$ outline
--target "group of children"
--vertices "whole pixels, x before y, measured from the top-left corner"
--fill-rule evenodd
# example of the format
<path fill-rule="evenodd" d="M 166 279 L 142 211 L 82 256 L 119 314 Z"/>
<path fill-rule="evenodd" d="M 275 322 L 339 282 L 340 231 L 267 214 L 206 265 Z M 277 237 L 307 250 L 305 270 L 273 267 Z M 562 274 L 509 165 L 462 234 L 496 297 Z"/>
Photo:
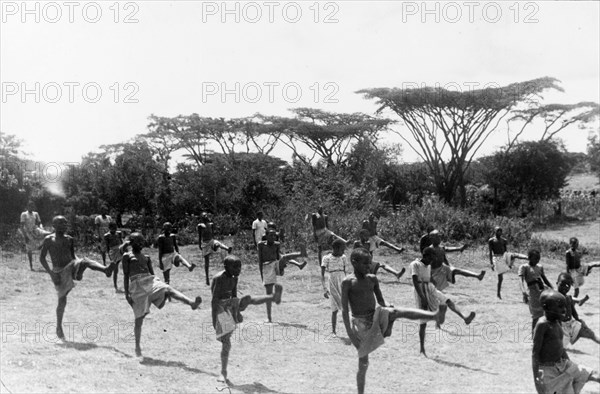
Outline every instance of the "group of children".
<path fill-rule="evenodd" d="M 369 216 L 350 255 L 351 273 L 346 260 L 345 249 L 350 243 L 327 229 L 327 218 L 320 208 L 313 218 L 313 228 L 320 248 L 330 244 L 334 250 L 320 260 L 324 297 L 330 298 L 332 330 L 336 335 L 337 313 L 341 308 L 344 325 L 351 343 L 356 347 L 359 356 L 357 383 L 359 393 L 364 392 L 369 354 L 383 344 L 384 338 L 391 335 L 394 321 L 399 318 L 420 321 L 420 352 L 425 355 L 425 330 L 427 321 L 434 321 L 438 327 L 444 323 L 447 307 L 469 325 L 475 317 L 475 311 L 465 315 L 443 291 L 460 276 L 483 279 L 485 271 L 477 273 L 450 266 L 445 253 L 465 249 L 440 246 L 440 234 L 435 229 L 427 234 L 421 257 L 410 263 L 409 269 L 414 288 L 415 308 L 397 308 L 385 302 L 376 274 L 380 267 L 400 278 L 406 270 L 398 272 L 386 264 L 373 262 L 373 250 L 381 244 L 402 253 L 403 250 L 377 237 L 375 218 Z M 201 297 L 190 298 L 169 285 L 171 267 L 181 264 L 191 271 L 196 267 L 181 256 L 170 223 L 165 223 L 158 241 L 159 266 L 163 272 L 163 281 L 155 275 L 150 257 L 142 253 L 145 241 L 141 233 L 132 233 L 125 242 L 112 221 L 103 238 L 110 261 L 107 266 L 75 255 L 73 238 L 66 234 L 67 220 L 60 215 L 53 219 L 54 232 L 44 239 L 40 256 L 41 264 L 51 277 L 58 294 L 57 321 L 57 336 L 64 339 L 62 322 L 68 294 L 87 268 L 113 277 L 115 288 L 119 261 L 123 264 L 125 298 L 134 311 L 135 353 L 141 357 L 140 339 L 143 321 L 153 303 L 160 310 L 167 300 L 175 299 L 190 306 L 192 310 L 198 309 L 202 301 Z M 499 276 L 506 272 L 499 269 L 503 263 L 511 269 L 514 258 L 528 259 L 528 263 L 519 268 L 524 301 L 528 303 L 532 317 L 534 343 L 532 360 L 535 384 L 539 392 L 567 392 L 563 390 L 552 391 L 559 383 L 571 386 L 576 393 L 586 380 L 598 380 L 598 375 L 576 367 L 565 355 L 563 341 L 573 344 L 580 338 L 589 338 L 598 343 L 598 338 L 577 315 L 575 304 L 581 305 L 588 298 L 573 298 L 567 294 L 572 286 L 581 286 L 585 275 L 600 263 L 582 263 L 576 238 L 571 240 L 571 248 L 567 254 L 568 271 L 560 275 L 557 283 L 558 292 L 544 290 L 552 287 L 539 264 L 540 252 L 532 249 L 527 256 L 516 253 L 507 254 L 507 243 L 503 241 L 501 229 L 496 229 L 494 242 L 490 241 L 490 261 Z M 305 246 L 298 252 L 283 254 L 276 229 L 266 226 L 260 240 L 256 242 L 260 275 L 267 295 L 238 297 L 237 286 L 242 264 L 239 258 L 231 254 L 233 249 L 213 239 L 214 229 L 207 215 L 203 215 L 199 229 L 199 245 L 205 259 L 205 268 L 208 284 L 208 256 L 220 248 L 229 252 L 223 261 L 224 269 L 214 276 L 211 284 L 211 315 L 217 338 L 222 344 L 220 381 L 227 383 L 227 370 L 232 333 L 243 318 L 241 314 L 249 305 L 266 304 L 267 318 L 271 323 L 271 305 L 281 303 L 283 287 L 276 282 L 289 264 L 304 268 L 307 262 L 299 263 L 294 258 L 306 257 Z M 52 260 L 52 269 L 45 258 L 49 252 Z M 501 283 L 499 278 L 498 297 Z"/>

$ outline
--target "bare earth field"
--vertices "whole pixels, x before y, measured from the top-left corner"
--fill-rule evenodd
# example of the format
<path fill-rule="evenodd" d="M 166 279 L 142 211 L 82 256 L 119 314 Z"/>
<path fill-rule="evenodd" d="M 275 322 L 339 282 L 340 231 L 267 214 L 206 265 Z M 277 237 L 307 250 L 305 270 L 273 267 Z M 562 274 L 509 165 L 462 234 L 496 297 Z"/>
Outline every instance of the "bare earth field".
<path fill-rule="evenodd" d="M 266 317 L 264 307 L 250 307 L 244 314 L 245 319 L 234 336 L 229 371 L 232 385 L 229 389 L 216 382 L 220 366 L 220 343 L 215 340 L 210 317 L 210 293 L 201 266 L 191 274 L 181 267 L 173 270 L 171 284 L 190 296 L 201 295 L 205 301 L 198 312 L 176 302 L 168 303 L 163 310 L 152 309 L 144 324 L 142 340 L 143 358 L 134 357 L 133 314 L 122 293 L 115 294 L 110 280 L 100 273 L 88 271 L 69 296 L 65 317 L 66 342 L 57 341 L 55 334 L 55 291 L 47 273 L 28 271 L 25 255 L 4 254 L 0 266 L 0 276 L 3 290 L 0 294 L 1 345 L 0 360 L 0 392 L 99 392 L 306 393 L 355 392 L 356 350 L 349 344 L 340 313 L 338 321 L 339 338 L 331 338 L 329 300 L 323 299 L 316 256 L 312 255 L 308 266 L 301 272 L 292 266 L 280 281 L 284 286 L 284 301 L 272 311 L 278 325 L 263 325 Z M 466 326 L 451 311 L 441 331 L 428 324 L 427 347 L 429 359 L 419 355 L 417 325 L 407 321 L 397 321 L 391 338 L 371 355 L 366 390 L 372 393 L 534 393 L 531 366 L 531 324 L 527 306 L 522 303 L 516 274 L 505 274 L 503 300 L 495 297 L 496 276 L 490 270 L 482 281 L 460 277 L 447 293 L 466 312 L 473 310 L 478 314 L 471 326 Z M 582 294 L 590 294 L 591 300 L 579 309 L 580 315 L 596 333 L 600 332 L 600 272 L 596 269 L 588 277 Z M 384 298 L 397 306 L 414 307 L 413 291 L 408 273 L 398 283 L 390 274 L 379 272 Z M 600 367 L 600 347 L 591 341 L 582 339 L 569 352 L 571 360 L 595 369 Z M 482 248 L 448 256 L 453 264 L 477 271 L 488 268 L 487 254 Z M 238 289 L 244 294 L 263 294 L 263 289 L 255 260 L 245 262 Z M 377 250 L 375 260 L 386 261 L 398 268 L 407 266 L 417 254 L 413 251 L 399 255 Z M 564 265 L 563 261 L 541 258 L 549 278 L 553 283 Z M 182 254 L 198 264 L 201 260 L 196 246 L 182 247 Z M 572 227 L 567 231 L 583 240 L 589 229 Z M 600 385 L 588 382 L 584 393 L 600 393 Z M 214 259 L 211 275 L 221 269 L 220 260 Z M 153 260 L 157 266 L 156 249 L 147 249 Z M 600 256 L 586 256 L 597 261 Z"/>

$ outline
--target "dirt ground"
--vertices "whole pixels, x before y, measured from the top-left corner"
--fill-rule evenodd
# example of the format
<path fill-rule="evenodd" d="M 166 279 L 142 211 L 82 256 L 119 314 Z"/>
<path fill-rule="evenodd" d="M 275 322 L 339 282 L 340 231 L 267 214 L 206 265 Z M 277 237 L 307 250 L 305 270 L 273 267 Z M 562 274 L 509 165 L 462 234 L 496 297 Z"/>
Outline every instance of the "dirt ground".
<path fill-rule="evenodd" d="M 210 317 L 210 293 L 201 267 L 192 273 L 178 267 L 172 272 L 171 285 L 191 296 L 201 295 L 205 301 L 198 312 L 176 302 L 168 303 L 163 310 L 154 309 L 144 322 L 142 341 L 144 358 L 134 357 L 133 314 L 122 293 L 116 294 L 109 279 L 100 273 L 88 271 L 69 296 L 65 317 L 66 342 L 58 341 L 54 333 L 56 296 L 50 279 L 37 262 L 38 272 L 29 272 L 25 255 L 3 253 L 0 269 L 3 290 L 0 294 L 1 346 L 0 359 L 0 392 L 100 392 L 305 393 L 356 392 L 357 351 L 349 344 L 340 314 L 338 318 L 339 339 L 331 337 L 329 301 L 323 298 L 316 256 L 312 255 L 308 266 L 302 272 L 292 266 L 280 281 L 284 287 L 284 301 L 273 309 L 274 325 L 263 325 L 266 317 L 264 307 L 250 307 L 244 314 L 245 319 L 234 335 L 229 370 L 232 385 L 229 389 L 216 382 L 220 366 L 220 343 L 215 340 Z M 490 270 L 482 281 L 461 277 L 447 292 L 462 310 L 478 312 L 475 321 L 467 327 L 451 311 L 441 331 L 429 324 L 426 342 L 429 359 L 419 355 L 417 324 L 400 320 L 385 344 L 371 355 L 366 390 L 372 393 L 534 393 L 531 365 L 531 323 L 527 306 L 521 302 L 517 275 L 505 274 L 502 301 L 495 297 L 496 276 Z M 382 271 L 379 275 L 385 299 L 397 306 L 414 307 L 413 289 L 407 274 L 399 281 Z M 581 316 L 596 333 L 600 333 L 600 270 L 593 270 L 582 292 L 591 296 L 588 303 L 578 309 Z M 600 367 L 600 346 L 583 338 L 568 351 L 572 360 L 595 369 Z M 452 264 L 476 271 L 489 268 L 485 248 L 449 255 Z M 249 259 L 244 266 L 238 287 L 242 294 L 263 294 L 256 261 Z M 377 250 L 375 260 L 388 262 L 396 268 L 406 267 L 418 254 L 412 250 L 400 255 Z M 564 265 L 563 261 L 541 258 L 549 278 L 553 283 Z M 198 264 L 201 260 L 196 246 L 182 247 L 182 254 Z M 587 383 L 584 393 L 600 393 L 600 384 Z M 222 268 L 220 260 L 215 258 L 211 268 L 212 276 Z M 570 228 L 572 235 L 583 237 L 586 229 Z M 156 249 L 146 249 L 156 265 Z"/>

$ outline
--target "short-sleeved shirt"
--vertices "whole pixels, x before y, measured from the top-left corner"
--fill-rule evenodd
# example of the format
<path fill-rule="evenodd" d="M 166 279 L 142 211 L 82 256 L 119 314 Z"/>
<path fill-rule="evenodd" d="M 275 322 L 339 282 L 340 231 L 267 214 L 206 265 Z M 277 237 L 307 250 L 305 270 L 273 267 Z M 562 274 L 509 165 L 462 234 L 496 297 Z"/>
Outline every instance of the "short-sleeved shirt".
<path fill-rule="evenodd" d="M 409 266 L 411 277 L 416 275 L 420 282 L 430 282 L 431 274 L 431 268 L 429 265 L 425 265 L 421 260 L 417 259 L 411 262 Z"/>
<path fill-rule="evenodd" d="M 106 215 L 106 218 L 103 218 L 102 215 L 98 215 L 95 219 L 94 223 L 100 226 L 100 233 L 102 234 L 106 234 L 104 233 L 109 232 L 109 224 L 112 220 L 112 218 L 108 215 Z"/>
<path fill-rule="evenodd" d="M 523 277 L 525 281 L 528 285 L 533 284 L 533 282 L 539 283 L 541 277 L 544 272 L 543 267 L 539 264 L 533 267 L 528 264 L 522 264 L 519 268 L 518 272 L 518 276 Z"/>
<path fill-rule="evenodd" d="M 24 226 L 27 231 L 33 231 L 37 226 L 38 228 L 38 223 L 42 223 L 39 215 L 36 211 L 32 211 L 30 214 L 29 211 L 24 211 L 20 216 L 20 223 Z"/>
<path fill-rule="evenodd" d="M 568 270 L 577 269 L 581 267 L 581 254 L 578 250 L 574 250 L 570 249 L 566 252 L 566 258 L 567 268 Z"/>
<path fill-rule="evenodd" d="M 263 236 L 266 234 L 267 224 L 266 220 L 262 220 L 256 219 L 252 224 L 252 230 L 254 230 L 255 239 L 256 243 L 262 242 L 261 241 Z"/>
<path fill-rule="evenodd" d="M 336 256 L 330 253 L 323 257 L 322 261 L 321 266 L 325 268 L 327 272 L 336 272 L 338 271 L 345 272 L 346 264 L 346 255 Z"/>

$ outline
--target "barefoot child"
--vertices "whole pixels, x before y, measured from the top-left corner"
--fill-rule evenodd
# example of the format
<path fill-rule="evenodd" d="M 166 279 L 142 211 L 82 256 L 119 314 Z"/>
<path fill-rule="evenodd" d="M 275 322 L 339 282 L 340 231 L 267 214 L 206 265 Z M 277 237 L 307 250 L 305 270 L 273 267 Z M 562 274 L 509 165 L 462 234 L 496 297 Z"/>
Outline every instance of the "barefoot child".
<path fill-rule="evenodd" d="M 116 293 L 118 289 L 117 281 L 119 269 L 118 270 L 118 265 L 121 261 L 122 257 L 122 253 L 120 247 L 123 243 L 122 235 L 120 231 L 117 231 L 117 223 L 113 221 L 109 223 L 109 232 L 105 233 L 103 238 L 105 243 L 106 249 L 108 252 L 109 261 L 114 264 L 113 277 L 113 282 Z"/>
<path fill-rule="evenodd" d="M 578 250 L 579 242 L 575 236 L 569 239 L 570 247 L 566 254 L 566 258 L 567 272 L 573 277 L 574 296 L 579 297 L 579 289 L 584 283 L 585 276 L 588 276 L 592 268 L 600 267 L 600 262 L 582 263 L 581 260 L 581 254 Z"/>
<path fill-rule="evenodd" d="M 545 316 L 541 317 L 535 326 L 533 335 L 532 366 L 535 387 L 539 394 L 547 394 L 580 393 L 583 387 L 587 381 L 600 382 L 600 378 L 597 371 L 591 371 L 570 361 L 568 355 L 563 346 L 563 334 L 561 323 L 566 311 L 566 301 L 563 295 L 553 290 L 544 290 L 540 296 L 540 302 Z"/>
<path fill-rule="evenodd" d="M 362 248 L 367 250 L 371 256 L 371 264 L 370 273 L 376 275 L 380 268 L 394 275 L 399 280 L 406 271 L 407 270 L 403 267 L 399 272 L 390 266 L 385 263 L 381 263 L 373 261 L 373 252 L 371 249 L 371 243 L 369 239 L 369 232 L 365 229 L 361 229 L 359 233 L 360 239 L 354 242 L 354 248 Z"/>
<path fill-rule="evenodd" d="M 369 241 L 371 245 L 370 250 L 376 250 L 380 245 L 385 246 L 401 254 L 405 249 L 394 245 L 386 241 L 379 237 L 377 231 L 377 227 L 378 223 L 375 218 L 375 213 L 371 212 L 367 220 L 364 220 L 361 227 L 369 232 Z"/>
<path fill-rule="evenodd" d="M 265 296 L 253 297 L 247 295 L 241 298 L 237 298 L 237 288 L 238 278 L 241 271 L 241 262 L 239 258 L 233 255 L 227 255 L 223 261 L 225 269 L 214 276 L 211 285 L 212 299 L 211 304 L 212 322 L 216 332 L 217 340 L 222 341 L 221 360 L 221 374 L 217 381 L 229 384 L 227 371 L 229 355 L 231 348 L 231 336 L 236 327 L 236 324 L 242 322 L 243 318 L 240 312 L 246 309 L 248 305 L 257 305 L 269 302 L 281 303 L 282 285 L 274 284 L 275 290 L 274 294 Z"/>
<path fill-rule="evenodd" d="M 273 230 L 267 230 L 267 241 L 261 241 L 258 246 L 259 269 L 263 283 L 265 287 L 267 296 L 273 294 L 273 287 L 277 281 L 277 276 L 282 276 L 285 268 L 288 264 L 296 265 L 299 269 L 303 269 L 307 265 L 306 261 L 301 264 L 291 259 L 298 257 L 307 257 L 306 250 L 303 246 L 300 253 L 289 253 L 281 256 L 280 247 L 280 243 L 275 241 L 277 233 Z M 267 318 L 267 323 L 272 323 L 271 310 L 271 301 L 266 302 Z"/>
<path fill-rule="evenodd" d="M 569 273 L 560 273 L 557 282 L 557 289 L 566 298 L 566 313 L 564 318 L 561 323 L 564 335 L 564 346 L 566 347 L 570 344 L 574 344 L 580 338 L 589 338 L 600 345 L 600 341 L 593 331 L 588 327 L 584 321 L 580 319 L 575 307 L 575 303 L 580 303 L 580 301 L 573 298 L 568 293 L 574 281 Z"/>
<path fill-rule="evenodd" d="M 163 225 L 163 233 L 159 236 L 157 241 L 158 249 L 159 268 L 163 271 L 164 282 L 169 285 L 170 281 L 170 271 L 173 266 L 178 267 L 180 263 L 187 267 L 190 272 L 197 266 L 195 264 L 191 264 L 180 255 L 175 234 L 171 234 L 172 226 L 170 222 L 165 222 Z"/>
<path fill-rule="evenodd" d="M 449 285 L 449 283 L 455 284 L 455 276 L 457 275 L 476 278 L 481 281 L 485 275 L 486 271 L 484 270 L 477 274 L 471 271 L 457 268 L 449 264 L 446 254 L 448 252 L 461 252 L 467 247 L 465 246 L 454 248 L 440 246 L 441 238 L 439 233 L 437 230 L 433 230 L 430 234 L 431 246 L 435 252 L 433 260 L 431 263 L 431 277 L 437 289 L 441 291 L 445 290 Z"/>
<path fill-rule="evenodd" d="M 332 312 L 331 319 L 333 337 L 336 336 L 337 315 L 338 311 L 342 309 L 341 298 L 341 284 L 346 275 L 346 257 L 344 253 L 346 245 L 342 240 L 336 239 L 333 243 L 333 249 L 332 253 L 326 255 L 323 259 L 321 266 L 321 280 L 324 292 L 324 297 L 330 299 Z M 328 286 L 325 285 L 325 272 L 328 272 Z"/>
<path fill-rule="evenodd" d="M 43 229 L 40 216 L 35 210 L 35 204 L 31 200 L 27 206 L 27 210 L 21 213 L 20 218 L 20 232 L 24 239 L 31 272 L 33 270 L 33 253 L 38 251 L 45 237 L 51 233 Z"/>
<path fill-rule="evenodd" d="M 101 210 L 101 214 L 97 216 L 94 221 L 94 225 L 95 225 L 98 244 L 98 249 L 101 255 L 102 259 L 104 265 L 106 265 L 106 255 L 107 251 L 105 243 L 103 237 L 109 230 L 108 226 L 112 219 L 107 213 L 108 209 L 106 205 L 102 205 Z"/>
<path fill-rule="evenodd" d="M 502 228 L 497 226 L 495 229 L 495 236 L 488 240 L 489 254 L 491 269 L 496 272 L 498 276 L 497 289 L 497 297 L 501 300 L 501 290 L 503 279 L 503 274 L 512 269 L 512 261 L 511 256 L 507 252 L 507 248 L 508 242 L 506 238 L 502 237 Z"/>
<path fill-rule="evenodd" d="M 57 328 L 56 334 L 59 339 L 65 339 L 62 323 L 68 295 L 75 285 L 74 280 L 81 280 L 85 269 L 89 269 L 102 272 L 109 278 L 115 265 L 112 264 L 107 267 L 86 258 L 80 259 L 75 256 L 73 238 L 65 233 L 67 229 L 67 221 L 65 217 L 61 216 L 55 216 L 52 221 L 55 233 L 48 235 L 43 242 L 40 257 L 40 261 L 42 265 L 51 278 L 58 294 L 58 305 L 56 310 L 57 318 Z M 52 263 L 52 268 L 50 270 L 46 257 L 49 252 Z"/>
<path fill-rule="evenodd" d="M 209 285 L 209 274 L 210 256 L 220 249 L 226 250 L 226 251 L 231 254 L 232 248 L 214 239 L 214 224 L 210 219 L 207 212 L 203 212 L 201 215 L 201 223 L 199 223 L 197 227 L 198 235 L 198 243 L 204 257 L 204 264 L 206 280 L 206 285 Z"/>
<path fill-rule="evenodd" d="M 358 351 L 358 358 L 357 386 L 359 394 L 364 393 L 366 374 L 369 364 L 368 355 L 384 343 L 384 338 L 391 335 L 393 325 L 395 320 L 399 318 L 414 320 L 422 319 L 427 320 L 434 320 L 443 319 L 440 311 L 434 312 L 404 308 L 395 308 L 391 305 L 386 304 L 382 295 L 377 277 L 369 272 L 371 261 L 369 252 L 361 247 L 352 251 L 350 259 L 355 273 L 347 276 L 342 283 L 342 316 L 347 333 L 352 343 Z M 349 307 L 352 313 L 352 322 L 349 315 Z"/>
<path fill-rule="evenodd" d="M 125 296 L 127 301 L 131 306 L 133 310 L 135 318 L 134 332 L 135 338 L 135 351 L 137 356 L 141 356 L 141 350 L 140 343 L 143 320 L 150 310 L 150 305 L 154 304 L 158 309 L 162 309 L 167 299 L 173 299 L 178 300 L 190 306 L 192 310 L 196 310 L 202 301 L 200 296 L 193 301 L 185 295 L 159 280 L 154 274 L 150 257 L 141 253 L 145 243 L 144 236 L 140 233 L 132 233 L 130 237 L 129 245 L 133 250 L 124 254 L 122 259 L 123 267 Z"/>
<path fill-rule="evenodd" d="M 333 240 L 340 239 L 348 245 L 348 241 L 342 238 L 331 231 L 328 227 L 328 216 L 324 212 L 322 206 L 319 206 L 316 213 L 311 213 L 311 219 L 313 231 L 313 235 L 318 247 L 318 262 L 322 262 L 322 251 L 328 249 L 332 244 Z"/>
<path fill-rule="evenodd" d="M 467 317 L 462 313 L 450 299 L 431 282 L 431 269 L 430 265 L 435 257 L 435 250 L 431 247 L 426 247 L 423 251 L 422 259 L 415 260 L 409 265 L 413 282 L 415 299 L 417 307 L 421 309 L 432 311 L 440 310 L 445 317 L 446 308 L 450 308 L 454 312 L 468 325 L 472 322 L 477 313 L 471 312 Z M 427 357 L 424 346 L 426 330 L 426 321 L 422 321 L 420 325 L 419 335 L 420 343 L 420 353 Z M 444 317 L 438 323 L 438 327 L 444 321 Z"/>
<path fill-rule="evenodd" d="M 528 264 L 522 264 L 519 268 L 518 275 L 521 279 L 520 286 L 522 291 L 524 303 L 528 304 L 532 320 L 532 333 L 539 318 L 544 315 L 544 311 L 540 302 L 540 295 L 545 289 L 544 283 L 548 287 L 552 289 L 552 286 L 545 275 L 543 266 L 539 265 L 540 257 L 540 252 L 536 249 L 530 249 L 527 256 L 520 254 L 512 254 L 516 258 L 529 260 Z"/>

